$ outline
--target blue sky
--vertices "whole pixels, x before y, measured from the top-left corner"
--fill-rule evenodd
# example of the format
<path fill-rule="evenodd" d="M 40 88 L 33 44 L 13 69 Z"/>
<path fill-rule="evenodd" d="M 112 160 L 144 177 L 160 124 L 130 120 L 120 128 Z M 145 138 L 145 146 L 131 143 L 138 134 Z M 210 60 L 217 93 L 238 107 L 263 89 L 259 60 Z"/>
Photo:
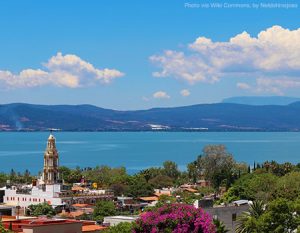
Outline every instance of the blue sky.
<path fill-rule="evenodd" d="M 1 103 L 22 102 L 45 104 L 81 104 L 86 103 L 112 109 L 143 109 L 152 107 L 185 105 L 217 102 L 227 97 L 249 95 L 275 95 L 300 96 L 300 67 L 299 63 L 300 45 L 300 6 L 289 9 L 281 8 L 264 8 L 254 9 L 234 7 L 217 9 L 197 7 L 186 7 L 185 3 L 200 4 L 216 2 L 211 0 L 191 1 L 172 0 L 132 1 L 126 0 L 112 1 L 80 0 L 68 1 L 25 1 L 2 0 L 0 4 L 0 88 Z M 261 1 L 243 1 L 251 5 Z M 282 1 L 263 1 L 269 4 Z M 265 31 L 258 41 L 258 33 Z M 239 40 L 228 42 L 235 37 Z M 223 4 L 227 1 L 217 1 Z M 245 30 L 249 34 L 242 34 Z"/>

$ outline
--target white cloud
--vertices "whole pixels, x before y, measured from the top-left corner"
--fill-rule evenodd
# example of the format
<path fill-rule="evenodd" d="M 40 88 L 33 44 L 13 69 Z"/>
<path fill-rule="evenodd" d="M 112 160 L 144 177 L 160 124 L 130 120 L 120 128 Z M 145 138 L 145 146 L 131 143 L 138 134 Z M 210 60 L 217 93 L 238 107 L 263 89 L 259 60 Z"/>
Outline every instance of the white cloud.
<path fill-rule="evenodd" d="M 86 61 L 75 55 L 68 54 L 63 56 L 62 53 L 57 53 L 55 56 L 51 57 L 47 63 L 43 63 L 45 70 L 39 69 L 26 69 L 17 74 L 7 71 L 0 70 L 0 82 L 6 86 L 12 88 L 20 88 L 41 86 L 48 85 L 53 85 L 61 87 L 65 87 L 74 88 L 81 87 L 94 84 L 98 82 L 105 83 L 110 83 L 113 79 L 121 77 L 125 74 L 115 69 L 97 69 L 91 64 Z"/>
<path fill-rule="evenodd" d="M 300 79 L 293 79 L 285 77 L 285 78 L 276 79 L 272 78 L 258 78 L 256 79 L 256 83 L 254 85 L 250 85 L 246 83 L 237 83 L 237 87 L 241 89 L 250 90 L 253 92 L 260 93 L 270 93 L 280 95 L 284 95 L 284 91 L 290 89 L 296 88 L 300 88 Z"/>
<path fill-rule="evenodd" d="M 239 82 L 236 84 L 237 88 L 245 90 L 251 89 L 251 86 L 250 85 L 246 83 Z"/>
<path fill-rule="evenodd" d="M 184 97 L 186 97 L 190 95 L 191 94 L 189 90 L 188 89 L 184 89 L 180 91 L 180 94 Z"/>
<path fill-rule="evenodd" d="M 300 88 L 300 79 L 296 79 L 284 78 L 280 79 L 268 78 L 258 78 L 256 81 L 256 85 L 257 86 L 253 87 L 254 91 L 261 92 L 267 92 L 276 94 L 281 95 L 283 95 L 285 90 L 290 89 L 296 88 Z"/>
<path fill-rule="evenodd" d="M 186 81 L 191 84 L 199 82 L 214 83 L 223 78 L 230 77 L 257 78 L 274 79 L 278 80 L 287 78 L 294 79 L 300 77 L 300 28 L 296 30 L 291 30 L 283 28 L 279 26 L 274 26 L 260 32 L 255 38 L 245 32 L 240 33 L 224 42 L 213 42 L 210 38 L 202 37 L 197 38 L 193 43 L 189 45 L 189 52 L 167 50 L 159 55 L 152 55 L 149 60 L 162 69 L 152 74 L 156 77 L 172 77 Z M 246 85 L 238 85 L 244 89 L 248 89 Z"/>
<path fill-rule="evenodd" d="M 170 97 L 166 92 L 162 91 L 157 91 L 159 92 L 155 92 L 153 95 L 153 98 L 160 99 L 169 99 Z"/>

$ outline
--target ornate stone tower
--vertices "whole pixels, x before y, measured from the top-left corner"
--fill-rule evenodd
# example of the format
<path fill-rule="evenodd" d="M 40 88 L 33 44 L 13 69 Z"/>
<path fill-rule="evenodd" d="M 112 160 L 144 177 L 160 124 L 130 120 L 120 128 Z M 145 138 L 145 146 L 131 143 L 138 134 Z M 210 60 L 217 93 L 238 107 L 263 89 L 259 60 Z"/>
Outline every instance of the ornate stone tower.
<path fill-rule="evenodd" d="M 57 149 L 56 150 L 55 138 L 51 133 L 48 139 L 47 146 L 47 147 L 44 154 L 44 163 L 43 176 L 43 180 L 44 184 L 51 184 L 51 185 L 59 183 L 59 159 Z"/>

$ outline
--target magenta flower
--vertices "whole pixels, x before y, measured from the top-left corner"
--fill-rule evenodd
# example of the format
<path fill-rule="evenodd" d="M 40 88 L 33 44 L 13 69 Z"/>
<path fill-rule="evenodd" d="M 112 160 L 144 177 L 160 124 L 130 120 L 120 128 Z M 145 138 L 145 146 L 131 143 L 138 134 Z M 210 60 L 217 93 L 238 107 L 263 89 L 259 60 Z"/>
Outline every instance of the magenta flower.
<path fill-rule="evenodd" d="M 147 212 L 144 214 L 137 220 L 132 233 L 216 233 L 215 225 L 213 224 L 212 217 L 201 209 L 197 209 L 193 206 L 185 204 L 170 204 L 162 207 L 156 210 Z"/>

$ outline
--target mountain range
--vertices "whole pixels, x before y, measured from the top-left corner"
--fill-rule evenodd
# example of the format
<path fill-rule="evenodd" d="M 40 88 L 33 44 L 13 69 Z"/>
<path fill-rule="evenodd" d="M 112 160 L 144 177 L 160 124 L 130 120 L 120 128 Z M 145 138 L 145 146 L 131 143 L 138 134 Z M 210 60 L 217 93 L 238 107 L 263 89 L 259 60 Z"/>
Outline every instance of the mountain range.
<path fill-rule="evenodd" d="M 0 131 L 44 131 L 53 128 L 68 131 L 155 131 L 159 130 L 174 131 L 300 131 L 300 102 L 295 102 L 287 105 L 252 105 L 229 103 L 203 104 L 182 107 L 162 108 L 153 108 L 148 110 L 126 111 L 120 111 L 102 108 L 90 105 L 38 105 L 19 103 L 0 105 Z"/>
<path fill-rule="evenodd" d="M 279 96 L 241 96 L 239 97 L 233 97 L 227 98 L 222 101 L 224 103 L 234 103 L 238 104 L 257 105 L 286 105 L 290 104 L 294 102 L 300 101 L 300 98 L 295 97 Z"/>

